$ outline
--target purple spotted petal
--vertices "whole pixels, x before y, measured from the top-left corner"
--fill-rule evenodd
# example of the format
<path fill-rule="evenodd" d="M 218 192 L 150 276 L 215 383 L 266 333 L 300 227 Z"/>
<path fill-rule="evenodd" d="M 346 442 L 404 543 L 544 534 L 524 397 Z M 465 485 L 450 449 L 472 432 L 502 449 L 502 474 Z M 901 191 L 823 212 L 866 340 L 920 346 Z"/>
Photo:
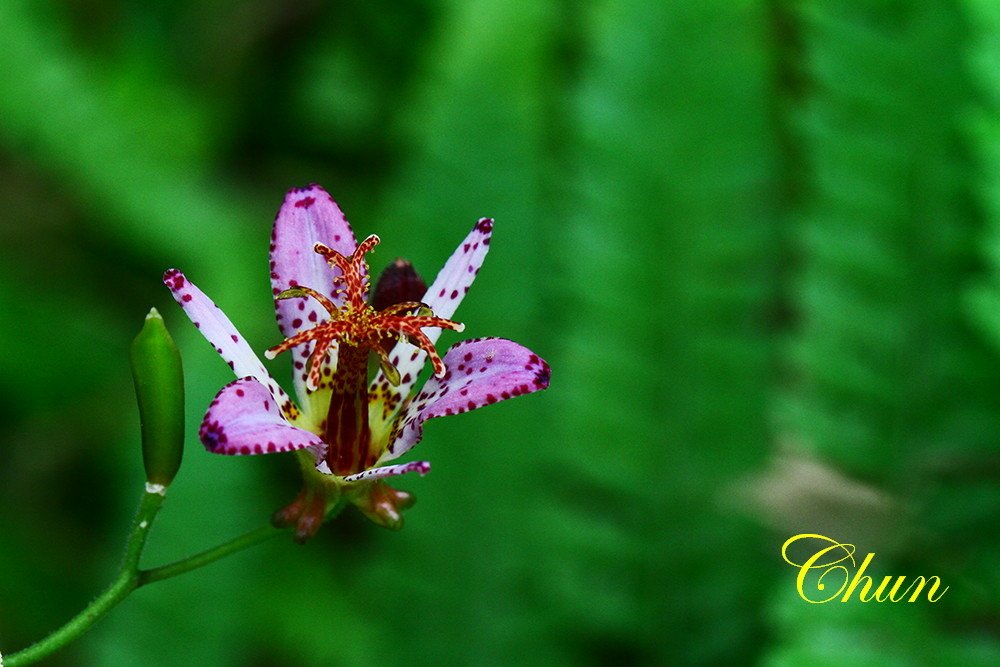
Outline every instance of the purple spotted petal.
<path fill-rule="evenodd" d="M 223 387 L 209 406 L 199 431 L 200 440 L 210 452 L 231 455 L 248 455 L 291 451 L 311 447 L 320 452 L 325 446 L 321 438 L 312 433 L 292 426 L 285 419 L 269 390 L 255 379 L 247 377 L 235 381 Z"/>
<path fill-rule="evenodd" d="M 425 294 L 423 301 L 430 306 L 436 316 L 443 318 L 451 318 L 473 282 L 488 252 L 493 228 L 493 220 L 489 218 L 481 218 L 460 245 L 455 250 Z M 428 336 L 435 340 L 440 334 L 440 329 L 428 330 Z"/>
<path fill-rule="evenodd" d="M 422 424 L 427 419 L 461 413 L 510 398 L 548 388 L 550 376 L 550 366 L 530 350 L 509 340 L 498 338 L 482 338 L 460 342 L 450 348 L 443 360 L 448 371 L 441 380 L 432 376 L 401 417 L 396 435 L 379 462 L 395 459 L 413 447 L 422 438 Z"/>
<path fill-rule="evenodd" d="M 365 480 L 374 480 L 388 477 L 397 476 L 411 472 L 417 472 L 422 476 L 426 475 L 430 470 L 430 463 L 425 461 L 418 461 L 405 464 L 386 466 L 369 469 L 362 472 L 344 477 L 344 481 L 351 482 Z"/>
<path fill-rule="evenodd" d="M 292 286 L 299 285 L 311 288 L 331 299 L 335 304 L 340 305 L 342 298 L 335 293 L 334 279 L 342 272 L 329 266 L 325 259 L 313 250 L 316 243 L 321 243 L 345 255 L 350 255 L 357 246 L 354 234 L 339 206 L 323 188 L 315 184 L 305 188 L 289 190 L 274 222 L 270 250 L 270 264 L 272 293 L 276 295 Z M 329 315 L 319 303 L 309 297 L 275 300 L 276 318 L 282 334 L 288 337 L 328 319 Z M 297 392 L 303 402 L 308 392 L 304 378 L 307 360 L 314 344 L 308 343 L 293 350 L 294 375 Z M 335 364 L 336 345 L 331 348 L 330 361 Z"/>
<path fill-rule="evenodd" d="M 473 282 L 488 252 L 493 228 L 493 219 L 481 218 L 453 253 L 428 289 L 422 301 L 431 307 L 436 317 L 451 318 Z M 397 368 L 402 379 L 398 386 L 390 386 L 381 370 L 376 376 L 371 386 L 371 396 L 376 399 L 373 403 L 370 418 L 374 422 L 384 422 L 393 418 L 393 412 L 382 409 L 384 405 L 396 406 L 409 395 L 423 367 L 427 357 L 426 353 L 409 343 L 398 343 L 389 354 L 390 359 Z M 425 333 L 432 342 L 436 342 L 443 331 L 439 328 L 426 328 Z"/>
<path fill-rule="evenodd" d="M 175 299 L 194 324 L 222 357 L 238 377 L 252 377 L 269 388 L 275 399 L 288 406 L 289 414 L 293 413 L 294 409 L 286 393 L 271 377 L 259 359 L 222 310 L 195 285 L 188 280 L 183 273 L 176 269 L 170 269 L 164 273 L 163 282 L 171 291 Z"/>

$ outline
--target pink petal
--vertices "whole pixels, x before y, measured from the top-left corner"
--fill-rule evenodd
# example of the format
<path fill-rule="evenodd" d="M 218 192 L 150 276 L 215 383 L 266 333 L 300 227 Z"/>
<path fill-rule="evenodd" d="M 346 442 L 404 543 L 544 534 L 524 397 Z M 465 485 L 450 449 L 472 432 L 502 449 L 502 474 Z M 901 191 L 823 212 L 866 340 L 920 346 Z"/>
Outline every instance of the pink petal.
<path fill-rule="evenodd" d="M 291 451 L 311 447 L 319 451 L 326 447 L 321 438 L 312 433 L 290 425 L 283 416 L 270 391 L 255 379 L 248 377 L 234 381 L 222 388 L 210 405 L 200 427 L 199 438 L 210 452 L 231 455 L 248 455 Z"/>
<path fill-rule="evenodd" d="M 342 300 L 335 292 L 334 281 L 341 271 L 331 267 L 323 257 L 314 251 L 315 243 L 321 243 L 349 257 L 357 246 L 354 234 L 342 211 L 329 194 L 320 186 L 312 185 L 305 188 L 293 189 L 288 192 L 275 220 L 270 249 L 270 262 L 272 293 L 276 295 L 292 286 L 301 285 L 311 288 L 326 296 L 339 305 Z M 325 311 L 318 303 L 309 299 L 289 299 L 276 302 L 276 313 L 279 326 L 285 337 L 290 337 L 302 330 L 310 328 L 317 322 L 310 320 L 310 313 L 315 312 L 317 317 L 327 318 Z"/>
<path fill-rule="evenodd" d="M 344 481 L 351 482 L 365 480 L 372 480 L 401 475 L 411 472 L 417 472 L 422 476 L 426 475 L 430 470 L 430 463 L 425 461 L 418 461 L 409 463 L 368 469 L 359 473 L 344 477 Z"/>
<path fill-rule="evenodd" d="M 395 459 L 413 447 L 422 437 L 422 424 L 427 419 L 461 413 L 510 398 L 544 389 L 549 386 L 550 366 L 530 350 L 514 342 L 499 338 L 482 338 L 460 342 L 450 348 L 443 360 L 448 371 L 441 380 L 432 376 L 401 417 L 395 437 L 379 461 Z"/>
<path fill-rule="evenodd" d="M 248 344 L 222 310 L 195 285 L 188 280 L 183 273 L 176 269 L 170 269 L 163 274 L 163 282 L 171 291 L 175 299 L 194 324 L 222 357 L 238 377 L 251 377 L 267 386 L 275 398 L 283 404 L 290 403 L 288 396 L 272 378 Z"/>
<path fill-rule="evenodd" d="M 342 272 L 329 266 L 325 259 L 314 251 L 315 244 L 319 242 L 347 256 L 358 246 L 354 234 L 339 206 L 323 188 L 315 184 L 304 188 L 293 189 L 288 192 L 275 220 L 270 247 L 270 264 L 272 293 L 276 295 L 293 286 L 299 285 L 311 288 L 326 296 L 339 305 L 343 300 L 335 293 L 334 280 Z M 312 298 L 292 298 L 275 301 L 276 318 L 281 332 L 286 338 L 328 319 L 330 315 Z M 314 343 L 307 343 L 292 351 L 296 389 L 302 400 L 309 392 L 303 377 Z M 330 364 L 336 361 L 336 345 L 329 356 Z"/>
<path fill-rule="evenodd" d="M 450 319 L 472 284 L 488 252 L 493 228 L 493 219 L 481 218 L 460 245 L 455 250 L 421 300 L 430 306 L 435 316 Z M 422 369 L 427 357 L 426 353 L 409 343 L 398 343 L 389 354 L 389 358 L 399 371 L 401 381 L 398 386 L 390 385 L 381 370 L 371 384 L 371 394 L 392 405 L 397 405 L 408 396 Z M 373 406 L 371 420 L 391 419 L 393 414 L 385 414 L 380 406 Z M 437 341 L 443 331 L 439 328 L 426 328 L 425 333 L 432 343 Z"/>

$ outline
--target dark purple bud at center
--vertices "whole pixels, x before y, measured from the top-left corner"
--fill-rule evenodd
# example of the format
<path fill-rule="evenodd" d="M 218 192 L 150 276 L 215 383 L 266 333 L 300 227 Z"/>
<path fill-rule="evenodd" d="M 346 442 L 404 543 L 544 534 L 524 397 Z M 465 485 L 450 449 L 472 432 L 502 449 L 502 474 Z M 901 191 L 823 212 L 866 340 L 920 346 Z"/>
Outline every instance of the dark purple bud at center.
<path fill-rule="evenodd" d="M 426 284 L 415 270 L 410 262 L 402 258 L 398 258 L 383 270 L 378 280 L 371 300 L 373 308 L 378 311 L 399 303 L 422 300 L 427 290 Z"/>

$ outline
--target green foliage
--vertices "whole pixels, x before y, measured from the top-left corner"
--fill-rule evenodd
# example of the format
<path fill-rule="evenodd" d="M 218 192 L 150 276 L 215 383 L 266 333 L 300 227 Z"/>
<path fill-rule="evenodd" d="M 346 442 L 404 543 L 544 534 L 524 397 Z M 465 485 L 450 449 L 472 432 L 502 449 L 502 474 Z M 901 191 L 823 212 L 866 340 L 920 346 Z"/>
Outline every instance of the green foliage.
<path fill-rule="evenodd" d="M 767 14 L 758 6 L 619 3 L 588 12 L 580 29 L 594 44 L 576 71 L 566 161 L 573 178 L 560 204 L 569 213 L 557 290 L 569 296 L 560 313 L 568 324 L 564 359 L 556 367 L 565 446 L 551 493 L 558 506 L 545 512 L 541 530 L 556 539 L 548 553 L 552 594 L 568 610 L 554 627 L 582 660 L 590 656 L 661 662 L 733 662 L 756 651 L 758 627 L 753 614 L 719 614 L 720 600 L 752 608 L 766 587 L 769 565 L 754 561 L 758 546 L 755 531 L 718 506 L 723 490 L 741 474 L 758 467 L 768 449 L 768 414 L 773 345 L 767 314 L 777 292 L 775 265 L 781 251 L 777 200 L 781 165 L 771 121 Z M 706 562 L 742 563 L 740 577 Z"/>
<path fill-rule="evenodd" d="M 967 321 L 964 293 L 978 276 L 978 242 L 989 218 L 973 195 L 977 172 L 969 156 L 966 126 L 974 98 L 964 50 L 968 36 L 960 6 L 933 2 L 871 4 L 812 2 L 801 7 L 801 45 L 805 76 L 799 127 L 807 176 L 798 236 L 801 257 L 795 294 L 800 324 L 789 346 L 794 373 L 783 412 L 786 427 L 820 458 L 896 494 L 908 513 L 908 521 L 877 536 L 877 545 L 897 544 L 896 564 L 965 579 L 938 608 L 939 614 L 915 616 L 909 626 L 894 631 L 900 648 L 914 635 L 932 636 L 942 652 L 962 653 L 960 636 L 986 618 L 984 592 L 997 589 L 993 568 L 966 570 L 985 553 L 994 553 L 996 519 L 1000 510 L 1000 488 L 984 469 L 996 455 L 996 434 L 1000 428 L 1000 363 Z M 793 664 L 798 651 L 815 642 L 815 633 L 804 632 L 777 653 Z M 887 647 L 887 653 L 908 664 L 915 656 Z M 959 632 L 945 630 L 947 624 L 958 624 Z M 970 585 L 970 575 L 986 586 Z M 820 663 L 834 662 L 832 651 Z"/>

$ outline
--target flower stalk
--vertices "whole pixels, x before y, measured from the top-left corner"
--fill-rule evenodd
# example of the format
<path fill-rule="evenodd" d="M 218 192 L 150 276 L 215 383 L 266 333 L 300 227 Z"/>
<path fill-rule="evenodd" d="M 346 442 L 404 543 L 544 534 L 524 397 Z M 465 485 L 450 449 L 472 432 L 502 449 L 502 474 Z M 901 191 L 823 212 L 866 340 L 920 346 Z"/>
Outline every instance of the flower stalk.
<path fill-rule="evenodd" d="M 140 414 L 143 458 L 147 481 L 126 541 L 124 554 L 119 572 L 110 585 L 85 608 L 63 626 L 38 642 L 20 651 L 0 658 L 0 664 L 9 667 L 33 664 L 45 658 L 80 636 L 133 592 L 143 586 L 174 577 L 210 564 L 224 557 L 248 548 L 284 532 L 281 527 L 266 525 L 187 558 L 152 569 L 140 570 L 140 560 L 152 525 L 165 500 L 167 489 L 179 468 L 182 459 L 184 414 L 183 379 L 180 355 L 156 309 L 151 309 L 130 350 L 130 360 Z M 321 507 L 316 521 L 323 522 L 339 513 L 341 505 Z"/>
<path fill-rule="evenodd" d="M 138 588 L 183 574 L 208 565 L 220 559 L 261 543 L 288 531 L 269 525 L 265 525 L 199 553 L 160 567 L 144 570 L 139 568 L 139 563 L 151 526 L 165 498 L 164 494 L 147 490 L 143 494 L 127 540 L 121 570 L 109 586 L 85 608 L 63 626 L 40 641 L 18 652 L 4 656 L 4 666 L 15 667 L 33 664 L 51 655 L 80 636 Z M 343 507 L 343 502 L 326 511 L 325 520 L 333 519 Z"/>

